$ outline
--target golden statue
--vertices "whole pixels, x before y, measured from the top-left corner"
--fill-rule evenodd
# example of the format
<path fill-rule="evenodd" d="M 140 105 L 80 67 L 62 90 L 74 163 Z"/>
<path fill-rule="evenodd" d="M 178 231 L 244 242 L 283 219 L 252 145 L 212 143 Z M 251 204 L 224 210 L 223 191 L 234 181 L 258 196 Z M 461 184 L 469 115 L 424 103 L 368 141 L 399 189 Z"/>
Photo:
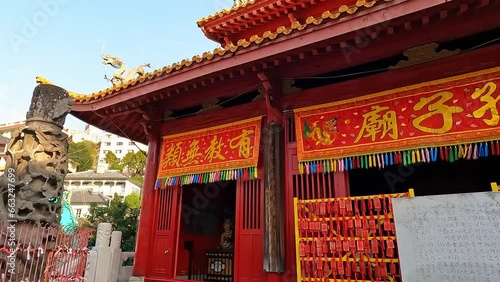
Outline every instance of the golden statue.
<path fill-rule="evenodd" d="M 221 235 L 221 240 L 219 248 L 222 250 L 233 250 L 234 245 L 234 241 L 233 220 L 231 219 L 226 219 L 223 224 L 224 231 Z"/>
<path fill-rule="evenodd" d="M 132 79 L 137 75 L 140 76 L 144 75 L 146 73 L 144 67 L 150 68 L 150 64 L 143 64 L 137 67 L 132 69 L 125 75 L 126 69 L 126 65 L 124 61 L 118 57 L 104 54 L 102 54 L 102 59 L 103 59 L 102 63 L 104 66 L 108 65 L 118 70 L 116 70 L 111 78 L 109 78 L 105 75 L 105 79 L 115 85 L 119 84 Z"/>

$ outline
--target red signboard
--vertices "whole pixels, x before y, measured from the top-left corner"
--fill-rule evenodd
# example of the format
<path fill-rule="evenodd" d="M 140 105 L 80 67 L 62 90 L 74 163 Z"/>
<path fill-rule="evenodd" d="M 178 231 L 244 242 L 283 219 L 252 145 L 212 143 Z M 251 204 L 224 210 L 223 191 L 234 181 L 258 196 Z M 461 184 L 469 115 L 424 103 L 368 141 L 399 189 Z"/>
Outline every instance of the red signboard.
<path fill-rule="evenodd" d="M 500 135 L 499 127 L 500 75 L 500 67 L 484 71 L 416 85 L 344 101 L 329 104 L 295 110 L 295 118 L 299 161 L 330 159 L 439 146 L 445 146 L 498 139 Z"/>
<path fill-rule="evenodd" d="M 216 127 L 164 137 L 162 146 L 160 163 L 159 167 L 158 178 L 166 178 L 187 175 L 239 169 L 241 168 L 256 167 L 258 161 L 261 124 L 261 117 L 251 119 Z"/>

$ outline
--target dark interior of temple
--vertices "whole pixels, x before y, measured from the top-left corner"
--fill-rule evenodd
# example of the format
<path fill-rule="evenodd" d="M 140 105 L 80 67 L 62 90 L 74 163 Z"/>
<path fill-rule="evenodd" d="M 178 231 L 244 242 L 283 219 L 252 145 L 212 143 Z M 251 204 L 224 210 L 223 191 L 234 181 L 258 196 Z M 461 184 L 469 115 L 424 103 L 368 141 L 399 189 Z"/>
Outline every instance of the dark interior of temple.
<path fill-rule="evenodd" d="M 177 273 L 178 279 L 199 280 L 203 280 L 206 273 L 207 262 L 205 261 L 207 252 L 217 250 L 221 241 L 221 234 L 224 232 L 223 223 L 226 219 L 234 219 L 236 207 L 236 181 L 226 181 L 207 184 L 194 184 L 183 186 L 182 191 L 182 206 L 180 220 L 179 242 L 178 249 Z"/>
<path fill-rule="evenodd" d="M 491 182 L 500 183 L 500 156 L 488 156 L 490 157 L 473 160 L 459 160 L 453 163 L 447 162 L 421 163 L 415 164 L 405 167 L 403 165 L 395 166 L 391 166 L 384 169 L 370 168 L 372 169 L 357 169 L 349 172 L 351 196 L 358 196 L 397 193 L 403 193 L 408 191 L 408 189 L 413 188 L 416 196 L 463 193 L 491 191 Z"/>
<path fill-rule="evenodd" d="M 391 71 L 390 67 L 394 67 L 399 61 L 409 59 L 402 54 L 396 56 L 384 58 L 364 64 L 327 73 L 313 77 L 293 78 L 295 83 L 291 86 L 304 90 L 323 86 L 342 82 L 356 79 L 372 75 Z M 451 41 L 445 42 L 439 42 L 439 47 L 435 50 L 438 52 L 445 50 L 453 51 L 457 50 L 464 52 L 481 48 L 495 44 L 498 44 L 498 34 L 500 34 L 500 29 L 497 29 L 481 33 Z"/>

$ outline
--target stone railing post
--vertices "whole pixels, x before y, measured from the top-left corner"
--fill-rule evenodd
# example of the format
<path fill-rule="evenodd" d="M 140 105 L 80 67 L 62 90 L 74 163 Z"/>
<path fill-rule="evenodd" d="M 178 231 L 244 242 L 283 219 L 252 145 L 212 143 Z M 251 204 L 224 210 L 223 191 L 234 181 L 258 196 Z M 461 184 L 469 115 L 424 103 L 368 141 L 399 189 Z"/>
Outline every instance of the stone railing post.
<path fill-rule="evenodd" d="M 116 235 L 112 241 L 112 225 L 109 223 L 99 223 L 96 234 L 96 246 L 91 251 L 88 258 L 86 271 L 85 274 L 85 281 L 102 282 L 117 282 L 117 275 L 112 275 L 112 269 L 111 265 L 112 261 L 112 250 L 110 246 L 110 239 L 116 246 Z M 121 232 L 120 232 L 118 240 L 121 240 Z M 113 276 L 115 280 L 110 280 Z"/>
<path fill-rule="evenodd" d="M 113 231 L 111 235 L 111 242 L 110 247 L 111 255 L 109 279 L 108 281 L 118 281 L 119 273 L 122 264 L 121 257 L 121 244 L 122 232 L 120 231 Z"/>
<path fill-rule="evenodd" d="M 109 247 L 110 243 L 111 236 L 112 230 L 112 225 L 109 223 L 100 223 L 98 226 L 96 236 L 96 247 Z"/>

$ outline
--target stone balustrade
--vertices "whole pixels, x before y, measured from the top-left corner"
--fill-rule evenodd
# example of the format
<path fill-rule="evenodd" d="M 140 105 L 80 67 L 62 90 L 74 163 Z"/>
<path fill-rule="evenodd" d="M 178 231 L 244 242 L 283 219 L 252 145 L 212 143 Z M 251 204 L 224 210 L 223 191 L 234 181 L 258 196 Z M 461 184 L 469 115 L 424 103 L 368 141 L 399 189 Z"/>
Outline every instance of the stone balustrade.
<path fill-rule="evenodd" d="M 122 233 L 119 231 L 112 231 L 111 223 L 100 223 L 98 226 L 96 236 L 96 246 L 91 250 L 87 261 L 87 265 L 85 273 L 85 281 L 100 282 L 122 282 L 129 281 L 132 274 L 132 266 L 123 266 L 123 264 L 127 259 L 136 257 L 134 252 L 121 252 L 121 241 Z"/>

